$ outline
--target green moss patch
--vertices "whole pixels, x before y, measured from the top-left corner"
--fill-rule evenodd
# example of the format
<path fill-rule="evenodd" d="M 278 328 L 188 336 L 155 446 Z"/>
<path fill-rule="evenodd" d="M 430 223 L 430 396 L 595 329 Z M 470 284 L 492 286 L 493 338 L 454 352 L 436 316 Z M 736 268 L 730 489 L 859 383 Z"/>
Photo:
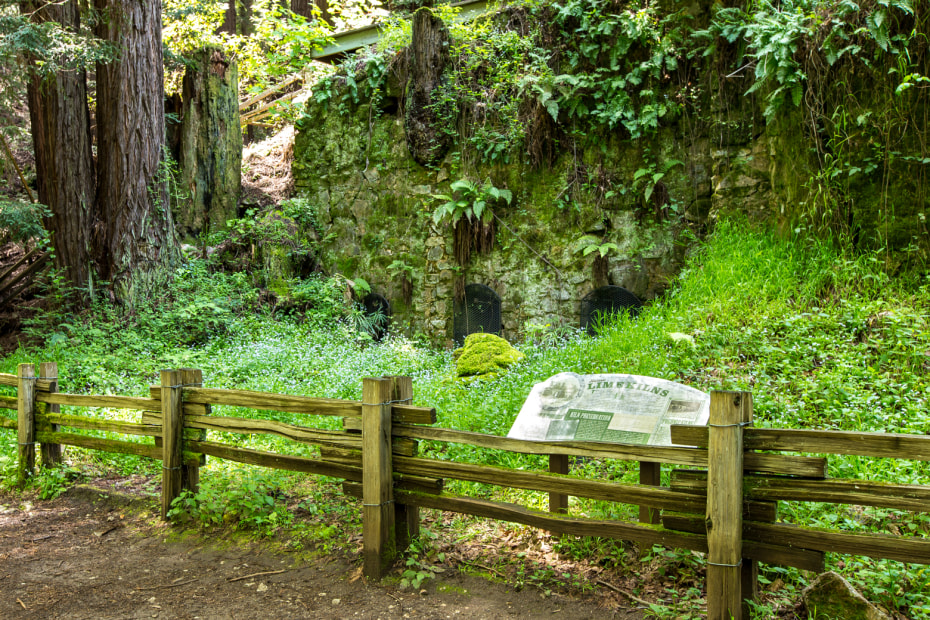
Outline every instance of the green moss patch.
<path fill-rule="evenodd" d="M 524 354 L 513 347 L 504 339 L 496 335 L 483 333 L 476 333 L 466 337 L 463 347 L 455 351 L 456 363 L 456 373 L 458 377 L 473 376 L 486 376 L 498 374 L 524 358 Z"/>

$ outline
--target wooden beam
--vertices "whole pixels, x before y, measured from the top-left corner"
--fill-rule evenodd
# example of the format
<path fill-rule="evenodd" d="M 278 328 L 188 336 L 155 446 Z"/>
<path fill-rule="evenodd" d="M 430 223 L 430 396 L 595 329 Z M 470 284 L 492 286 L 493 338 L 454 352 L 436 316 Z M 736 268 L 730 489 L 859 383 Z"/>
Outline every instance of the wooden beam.
<path fill-rule="evenodd" d="M 166 520 L 173 501 L 179 496 L 182 489 L 182 463 L 183 421 L 181 407 L 182 373 L 178 370 L 162 370 L 161 375 L 161 392 L 163 441 L 162 452 L 163 465 L 162 470 L 161 519 Z"/>
<path fill-rule="evenodd" d="M 392 480 L 391 437 L 391 408 L 390 404 L 392 389 L 391 380 L 384 378 L 364 378 L 363 383 L 362 416 L 363 500 L 363 536 L 364 574 L 371 579 L 380 580 L 393 561 L 396 549 Z"/>
<path fill-rule="evenodd" d="M 161 437 L 161 426 L 155 426 L 148 424 L 141 424 L 87 417 L 56 413 L 38 415 L 37 420 L 49 423 L 55 426 L 62 426 L 74 428 L 112 432 L 130 435 Z"/>
<path fill-rule="evenodd" d="M 398 501 L 419 506 L 527 525 L 559 534 L 606 537 L 652 544 L 660 544 L 670 548 L 680 548 L 703 552 L 707 551 L 706 537 L 664 529 L 660 526 L 632 523 L 614 520 L 600 520 L 570 517 L 536 511 L 519 505 L 458 496 L 425 494 L 396 489 L 395 494 Z"/>
<path fill-rule="evenodd" d="M 308 473 L 357 481 L 361 481 L 362 477 L 360 467 L 330 462 L 304 457 L 280 454 L 235 447 L 208 441 L 189 440 L 187 444 L 191 451 L 231 461 L 271 468 Z"/>
<path fill-rule="evenodd" d="M 36 445 L 35 410 L 35 396 L 36 384 L 35 367 L 31 364 L 19 364 L 17 375 L 18 384 L 17 388 L 17 425 L 18 459 L 17 478 L 20 485 L 24 484 L 35 473 Z"/>
<path fill-rule="evenodd" d="M 789 451 L 822 454 L 835 454 L 930 461 L 930 437 L 904 434 L 825 430 L 748 428 L 745 433 L 745 449 L 750 450 Z M 676 445 L 707 446 L 707 427 L 675 425 L 671 427 L 672 440 Z"/>
<path fill-rule="evenodd" d="M 708 491 L 706 515 L 708 551 L 707 568 L 707 612 L 709 620 L 740 620 L 742 603 L 740 571 L 741 562 L 743 448 L 742 439 L 743 408 L 751 405 L 751 394 L 744 392 L 711 391 L 708 451 Z"/>
<path fill-rule="evenodd" d="M 61 405 L 85 407 L 99 407 L 148 411 L 160 411 L 161 407 L 160 400 L 155 399 L 120 396 L 107 396 L 85 395 L 49 392 L 37 394 L 37 401 L 57 405 Z"/>
<path fill-rule="evenodd" d="M 639 483 L 642 485 L 648 485 L 657 487 L 661 485 L 661 464 L 656 462 L 641 461 L 639 464 Z M 639 521 L 646 523 L 660 523 L 660 515 L 658 511 L 648 506 L 644 505 L 639 508 Z"/>
<path fill-rule="evenodd" d="M 396 549 L 401 552 L 407 549 L 410 543 L 418 537 L 420 532 L 420 516 L 418 507 L 395 502 L 395 512 L 394 516 Z M 413 398 L 413 385 L 412 378 L 408 376 L 392 376 L 387 378 L 391 381 L 391 392 L 390 399 L 392 403 L 391 420 L 393 424 L 394 414 L 393 408 L 398 405 L 411 405 Z M 391 444 L 390 452 L 395 454 L 397 441 L 412 441 L 403 439 L 394 440 L 389 435 L 388 439 Z M 415 444 L 410 456 L 415 456 L 417 448 Z"/>
<path fill-rule="evenodd" d="M 565 514 L 568 512 L 568 494 L 550 491 L 549 494 L 549 511 L 552 513 Z M 557 474 L 565 475 L 569 474 L 569 464 L 567 455 L 563 455 L 549 454 L 549 472 Z"/>
<path fill-rule="evenodd" d="M 747 475 L 743 479 L 747 497 L 753 500 L 767 501 L 801 501 L 858 505 L 925 512 L 930 504 L 930 487 L 919 485 L 902 485 L 851 479 L 810 480 L 793 478 Z M 678 489 L 704 490 L 707 486 L 706 471 L 674 470 L 671 477 L 671 487 Z"/>
<path fill-rule="evenodd" d="M 790 566 L 819 573 L 824 571 L 825 561 L 823 552 L 797 548 L 788 546 L 750 540 L 744 536 L 742 543 L 743 555 L 747 558 L 773 565 L 784 566 Z M 706 534 L 705 517 L 698 515 L 689 515 L 665 512 L 662 515 L 662 523 L 665 528 L 678 531 L 682 531 L 699 534 Z M 744 533 L 748 521 L 744 520 Z"/>
<path fill-rule="evenodd" d="M 63 456 L 62 448 L 60 444 L 50 443 L 41 443 L 41 450 L 43 468 L 44 466 L 54 467 L 61 464 Z M 40 377 L 50 382 L 49 393 L 54 393 L 58 391 L 58 368 L 57 363 L 52 362 L 40 363 L 39 371 Z M 50 405 L 47 409 L 47 414 L 55 414 L 60 412 L 60 405 Z M 51 423 L 48 430 L 55 432 L 60 430 L 57 424 Z M 35 398 L 39 399 L 39 396 L 44 396 L 44 393 L 37 393 Z"/>

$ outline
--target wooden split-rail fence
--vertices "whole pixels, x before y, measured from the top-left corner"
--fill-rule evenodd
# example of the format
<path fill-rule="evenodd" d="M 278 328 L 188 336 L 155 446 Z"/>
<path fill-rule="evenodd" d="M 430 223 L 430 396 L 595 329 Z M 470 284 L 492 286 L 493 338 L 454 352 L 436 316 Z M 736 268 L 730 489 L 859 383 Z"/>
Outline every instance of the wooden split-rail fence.
<path fill-rule="evenodd" d="M 897 434 L 753 428 L 751 393 L 712 391 L 709 423 L 706 427 L 673 426 L 671 447 L 579 442 L 532 442 L 435 427 L 436 410 L 412 405 L 413 387 L 410 377 L 365 378 L 361 402 L 203 387 L 199 369 L 165 370 L 147 398 L 59 393 L 56 364 L 22 365 L 16 375 L 0 374 L 0 385 L 16 387 L 17 397 L 0 396 L 0 427 L 18 431 L 18 473 L 23 482 L 34 473 L 38 445 L 44 466 L 61 462 L 63 445 L 149 457 L 163 462 L 161 509 L 163 518 L 183 488 L 196 489 L 204 456 L 343 479 L 346 493 L 363 501 L 364 574 L 379 579 L 419 530 L 418 508 L 431 508 L 528 525 L 559 534 L 606 537 L 706 553 L 708 618 L 747 618 L 746 603 L 757 594 L 757 562 L 823 571 L 825 551 L 885 558 L 908 563 L 930 564 L 930 541 L 926 537 L 852 533 L 777 522 L 778 501 L 850 504 L 920 512 L 930 511 L 930 486 L 892 484 L 828 478 L 826 457 L 781 454 L 788 451 L 930 461 L 930 437 Z M 528 471 L 418 457 L 419 440 L 549 456 L 549 471 Z M 549 513 L 518 505 L 444 493 L 446 478 L 550 493 Z M 312 458 L 247 449 L 206 439 L 206 432 L 269 434 L 320 447 L 320 457 Z M 568 456 L 639 461 L 641 485 L 568 476 Z M 342 417 L 342 431 L 324 430 L 276 421 L 212 415 L 212 404 L 313 415 Z M 640 506 L 638 522 L 593 519 L 565 514 L 569 495 Z M 133 409 L 142 413 L 135 423 L 60 413 L 63 406 Z M 108 439 L 62 431 L 62 427 L 153 437 L 151 444 Z M 669 471 L 669 486 L 659 486 L 662 463 L 678 467 Z M 3 409 L 17 410 L 16 419 L 1 414 Z"/>

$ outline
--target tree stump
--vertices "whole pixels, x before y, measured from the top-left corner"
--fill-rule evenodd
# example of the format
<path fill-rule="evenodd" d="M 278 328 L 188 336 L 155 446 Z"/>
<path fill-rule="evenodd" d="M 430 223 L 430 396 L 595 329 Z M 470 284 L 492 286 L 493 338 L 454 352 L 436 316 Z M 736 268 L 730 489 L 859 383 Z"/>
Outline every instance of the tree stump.
<path fill-rule="evenodd" d="M 181 238 L 194 238 L 204 230 L 225 228 L 227 221 L 236 217 L 239 190 L 241 183 L 242 135 L 239 123 L 237 66 L 220 48 L 206 48 L 194 54 L 194 64 L 187 69 L 183 80 L 181 134 L 179 148 L 179 184 L 182 190 L 190 193 L 191 202 L 177 204 L 175 215 L 176 227 Z"/>
<path fill-rule="evenodd" d="M 415 161 L 427 167 L 439 163 L 451 147 L 451 136 L 444 128 L 452 124 L 443 119 L 436 105 L 437 101 L 436 95 L 441 85 L 443 72 L 449 58 L 450 35 L 442 20 L 426 8 L 421 8 L 414 15 L 412 29 L 412 42 L 408 50 L 408 83 L 407 87 L 405 129 L 408 149 Z"/>

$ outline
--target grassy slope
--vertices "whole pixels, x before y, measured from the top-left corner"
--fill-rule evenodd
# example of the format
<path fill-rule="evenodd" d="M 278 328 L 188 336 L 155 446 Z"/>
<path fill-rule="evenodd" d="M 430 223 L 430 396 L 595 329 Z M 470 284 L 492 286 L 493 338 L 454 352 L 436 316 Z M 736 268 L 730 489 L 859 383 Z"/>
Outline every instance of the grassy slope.
<path fill-rule="evenodd" d="M 637 320 L 617 322 L 595 340 L 566 330 L 537 329 L 520 347 L 528 357 L 510 372 L 491 382 L 456 383 L 449 355 L 402 338 L 377 346 L 360 345 L 348 330 L 323 332 L 316 321 L 303 322 L 247 314 L 241 281 L 209 274 L 195 263 L 176 284 L 170 311 L 143 313 L 134 318 L 98 316 L 65 329 L 51 326 L 62 336 L 41 350 L 20 350 L 0 363 L 0 370 L 14 373 L 17 362 L 58 360 L 66 391 L 143 394 L 159 367 L 195 366 L 203 368 L 208 385 L 359 399 L 362 376 L 412 373 L 417 402 L 437 407 L 441 426 L 505 435 L 531 386 L 557 372 L 625 372 L 673 379 L 701 389 L 748 389 L 754 394 L 757 425 L 927 434 L 930 430 L 930 285 L 925 274 L 889 279 L 881 253 L 852 257 L 828 242 L 802 238 L 781 238 L 735 223 L 721 223 L 714 237 L 695 254 L 670 295 L 648 308 Z M 831 567 L 843 569 L 870 597 L 915 618 L 930 618 L 930 574 L 919 566 L 910 570 L 896 563 L 838 556 L 830 558 Z M 781 513 L 785 520 L 835 526 L 854 531 L 904 531 L 927 537 L 930 516 L 842 506 L 788 504 Z M 831 457 L 831 475 L 930 485 L 930 467 L 924 463 Z M 459 458 L 517 467 L 544 466 L 539 459 L 452 446 L 443 450 L 442 458 Z M 633 478 L 626 464 L 584 463 L 586 475 Z M 577 501 L 571 509 L 595 516 L 624 516 L 623 509 L 601 503 Z M 768 568 L 762 579 L 781 582 L 787 597 L 803 579 L 795 572 Z M 15 454 L 13 434 L 0 432 L 0 465 L 10 466 Z M 282 449 L 276 438 L 252 437 L 237 444 Z M 500 492 L 497 496 L 542 505 L 540 494 Z M 103 459 L 123 469 L 152 468 L 136 459 Z M 565 553 L 583 556 L 591 552 L 581 543 L 566 543 Z M 684 332 L 694 337 L 694 346 L 668 338 L 670 332 Z M 216 463 L 204 475 L 220 478 L 231 469 Z M 458 489 L 490 495 L 493 491 L 462 484 Z M 106 416 L 129 419 L 127 412 L 99 412 Z"/>

